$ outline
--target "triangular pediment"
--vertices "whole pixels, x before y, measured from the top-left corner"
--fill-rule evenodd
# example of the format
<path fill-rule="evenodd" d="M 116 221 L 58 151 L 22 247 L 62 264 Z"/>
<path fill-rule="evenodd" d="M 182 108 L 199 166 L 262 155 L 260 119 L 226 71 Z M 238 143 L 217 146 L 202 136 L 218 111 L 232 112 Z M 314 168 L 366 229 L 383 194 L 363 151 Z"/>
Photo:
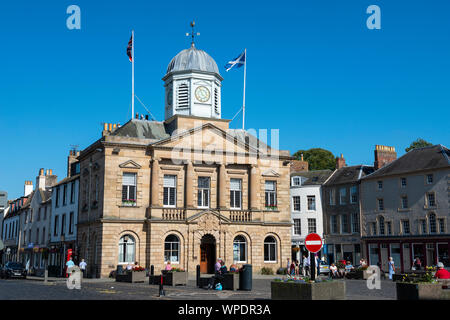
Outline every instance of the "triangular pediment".
<path fill-rule="evenodd" d="M 259 153 L 257 149 L 227 133 L 227 132 L 209 123 L 189 130 L 186 130 L 167 139 L 162 140 L 150 145 L 156 148 L 161 147 L 166 148 L 195 149 L 212 150 L 216 151 L 220 150 L 225 152 L 238 153 L 250 153 L 255 154 Z"/>
<path fill-rule="evenodd" d="M 139 169 L 142 167 L 139 164 L 132 160 L 129 160 L 119 165 L 120 168 L 137 169 Z"/>
<path fill-rule="evenodd" d="M 277 173 L 277 172 L 272 169 L 269 169 L 265 171 L 262 174 L 262 176 L 271 177 L 278 177 L 281 175 Z"/>
<path fill-rule="evenodd" d="M 202 221 L 206 218 L 213 218 L 208 220 L 210 220 L 214 219 L 217 220 L 221 220 L 228 223 L 232 221 L 231 220 L 220 213 L 216 211 L 209 209 L 208 209 L 195 214 L 187 219 L 188 224 L 189 223 L 198 223 Z"/>

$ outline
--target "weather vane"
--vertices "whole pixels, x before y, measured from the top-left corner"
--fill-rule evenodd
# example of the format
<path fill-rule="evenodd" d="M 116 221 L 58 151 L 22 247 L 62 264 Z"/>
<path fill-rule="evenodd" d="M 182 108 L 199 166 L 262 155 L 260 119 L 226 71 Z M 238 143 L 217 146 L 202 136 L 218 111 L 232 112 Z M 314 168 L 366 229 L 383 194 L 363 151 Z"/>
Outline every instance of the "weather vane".
<path fill-rule="evenodd" d="M 191 46 L 194 46 L 194 40 L 195 36 L 200 36 L 200 33 L 199 32 L 195 33 L 194 30 L 195 25 L 195 21 L 193 20 L 190 24 L 190 25 L 192 28 L 192 32 L 190 33 L 186 33 L 186 37 L 187 36 L 191 35 L 192 39 Z"/>

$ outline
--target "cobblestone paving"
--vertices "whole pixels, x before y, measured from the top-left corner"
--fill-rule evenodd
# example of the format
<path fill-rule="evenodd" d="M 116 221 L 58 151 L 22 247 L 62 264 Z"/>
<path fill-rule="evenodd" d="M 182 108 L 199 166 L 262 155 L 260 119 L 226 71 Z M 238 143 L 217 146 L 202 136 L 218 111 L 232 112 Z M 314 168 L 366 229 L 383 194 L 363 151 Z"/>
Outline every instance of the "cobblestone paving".
<path fill-rule="evenodd" d="M 47 284 L 41 281 L 23 280 L 0 280 L 0 300 L 14 300 L 19 299 L 30 300 L 61 300 L 132 300 L 141 299 L 146 300 L 151 299 L 174 300 L 259 300 L 270 299 L 270 279 L 254 279 L 252 291 L 218 291 L 201 289 L 195 287 L 195 281 L 189 281 L 189 286 L 164 287 L 166 295 L 163 297 L 158 297 L 159 293 L 159 287 L 155 285 L 148 285 L 148 283 L 137 283 L 95 282 L 83 283 L 81 290 L 69 290 L 64 281 L 51 282 Z M 390 281 L 382 281 L 380 290 L 369 290 L 364 280 L 346 280 L 347 300 L 377 300 L 396 299 L 395 284 Z"/>

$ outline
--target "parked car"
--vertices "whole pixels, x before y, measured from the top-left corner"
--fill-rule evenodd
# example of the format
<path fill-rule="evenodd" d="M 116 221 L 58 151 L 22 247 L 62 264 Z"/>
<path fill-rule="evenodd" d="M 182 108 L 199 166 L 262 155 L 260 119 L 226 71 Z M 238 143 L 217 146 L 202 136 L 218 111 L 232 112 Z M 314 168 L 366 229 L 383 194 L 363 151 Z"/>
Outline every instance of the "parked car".
<path fill-rule="evenodd" d="M 326 262 L 322 261 L 320 261 L 319 275 L 320 274 L 329 274 L 330 272 L 329 266 Z"/>
<path fill-rule="evenodd" d="M 12 278 L 21 278 L 25 279 L 27 273 L 25 268 L 23 264 L 16 262 L 9 262 L 5 264 L 5 265 L 1 270 L 0 274 L 2 279 L 3 278 L 7 278 L 5 279 Z"/>

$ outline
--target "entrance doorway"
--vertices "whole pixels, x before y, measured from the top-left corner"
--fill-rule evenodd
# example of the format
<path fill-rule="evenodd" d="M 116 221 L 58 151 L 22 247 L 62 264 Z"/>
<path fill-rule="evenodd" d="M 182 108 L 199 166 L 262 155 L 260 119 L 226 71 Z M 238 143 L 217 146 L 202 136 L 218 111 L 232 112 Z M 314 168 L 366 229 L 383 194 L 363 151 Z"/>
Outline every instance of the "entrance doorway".
<path fill-rule="evenodd" d="M 214 274 L 214 267 L 216 259 L 216 241 L 213 235 L 207 234 L 202 237 L 200 247 L 200 272 L 203 273 Z"/>

